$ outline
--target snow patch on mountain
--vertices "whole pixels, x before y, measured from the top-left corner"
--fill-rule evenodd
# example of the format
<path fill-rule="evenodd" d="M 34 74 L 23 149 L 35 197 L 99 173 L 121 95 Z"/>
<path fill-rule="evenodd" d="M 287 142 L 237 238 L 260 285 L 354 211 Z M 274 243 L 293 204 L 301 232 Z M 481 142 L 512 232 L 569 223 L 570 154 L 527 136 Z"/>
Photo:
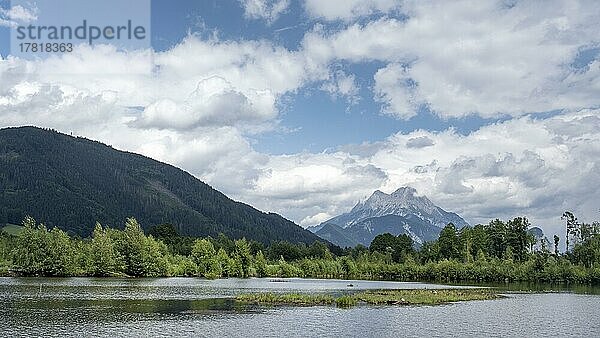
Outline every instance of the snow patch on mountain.
<path fill-rule="evenodd" d="M 355 240 L 366 245 L 371 243 L 366 240 L 384 232 L 406 233 L 419 245 L 425 241 L 430 240 L 433 233 L 437 233 L 447 224 L 452 223 L 459 228 L 466 226 L 467 222 L 458 215 L 438 207 L 425 196 L 420 196 L 413 187 L 401 187 L 389 195 L 379 190 L 375 191 L 370 197 L 358 203 L 348 212 L 308 229 L 319 235 L 324 235 L 322 229 L 325 224 L 334 224 L 350 236 L 354 235 Z M 394 223 L 390 224 L 391 218 L 383 218 L 389 215 L 399 216 L 393 219 Z M 329 240 L 335 242 L 335 238 L 330 236 Z M 360 234 L 361 238 L 356 237 Z M 428 237 L 423 238 L 424 234 Z"/>
<path fill-rule="evenodd" d="M 426 196 L 419 196 L 414 188 L 410 187 L 402 187 L 390 194 L 387 194 L 379 190 L 375 191 L 368 199 L 360 202 L 349 212 L 333 218 L 321 224 L 333 223 L 345 228 L 369 218 L 387 215 L 407 216 L 412 215 L 427 221 L 436 226 L 442 228 L 450 222 L 460 228 L 468 224 L 457 214 L 448 212 L 432 203 Z"/>

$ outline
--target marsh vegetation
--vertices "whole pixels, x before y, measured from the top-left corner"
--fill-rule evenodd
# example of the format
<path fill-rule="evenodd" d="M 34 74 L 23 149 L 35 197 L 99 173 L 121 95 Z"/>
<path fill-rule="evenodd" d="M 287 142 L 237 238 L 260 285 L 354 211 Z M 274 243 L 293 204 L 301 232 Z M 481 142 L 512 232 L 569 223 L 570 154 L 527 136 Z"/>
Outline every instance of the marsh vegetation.
<path fill-rule="evenodd" d="M 256 293 L 244 294 L 236 296 L 236 300 L 243 303 L 279 305 L 313 306 L 318 305 L 331 305 L 335 304 L 338 307 L 351 307 L 359 304 L 378 305 L 434 305 L 460 301 L 489 300 L 501 298 L 502 296 L 490 289 L 478 289 L 442 289 L 432 290 L 428 289 L 398 290 L 370 290 L 336 296 L 328 295 L 320 295 L 293 293 L 287 294 L 265 293 Z"/>

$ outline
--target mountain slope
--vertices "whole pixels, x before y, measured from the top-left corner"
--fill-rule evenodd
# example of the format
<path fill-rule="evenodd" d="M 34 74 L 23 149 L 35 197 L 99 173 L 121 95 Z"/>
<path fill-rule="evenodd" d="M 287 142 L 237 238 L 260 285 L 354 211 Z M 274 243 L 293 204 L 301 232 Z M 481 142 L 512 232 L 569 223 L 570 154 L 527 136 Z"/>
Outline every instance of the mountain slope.
<path fill-rule="evenodd" d="M 335 241 L 337 246 L 344 247 L 354 247 L 361 243 L 354 238 L 351 234 L 347 234 L 345 230 L 337 225 L 331 223 L 327 223 L 322 226 L 315 234 L 324 239 L 329 241 L 333 243 Z"/>
<path fill-rule="evenodd" d="M 437 239 L 441 229 L 431 224 L 412 215 L 409 215 L 405 217 L 396 215 L 386 215 L 366 219 L 346 228 L 346 232 L 353 238 L 364 245 L 368 245 L 378 234 L 389 233 L 396 235 L 404 234 L 408 235 L 419 245 L 426 241 L 431 241 Z"/>
<path fill-rule="evenodd" d="M 467 222 L 455 213 L 448 212 L 435 205 L 426 196 L 418 196 L 416 190 L 410 187 L 403 187 L 390 194 L 386 194 L 378 190 L 373 193 L 367 200 L 360 202 L 349 212 L 333 218 L 317 226 L 308 228 L 318 235 L 342 247 L 344 243 L 354 241 L 368 246 L 375 236 L 382 233 L 403 234 L 409 235 L 417 244 L 436 239 L 444 226 L 451 222 L 459 228 L 466 226 Z M 325 227 L 325 225 L 336 225 L 338 228 Z M 335 232 L 330 231 L 335 228 Z"/>
<path fill-rule="evenodd" d="M 182 170 L 140 155 L 116 150 L 101 143 L 81 138 L 75 138 L 53 131 L 30 127 L 0 129 L 0 224 L 9 223 L 19 224 L 27 214 L 50 227 L 57 226 L 73 234 L 89 236 L 96 221 L 112 227 L 122 227 L 127 217 L 135 217 L 146 228 L 157 224 L 172 223 L 182 235 L 199 236 L 215 236 L 221 232 L 234 238 L 244 237 L 266 243 L 277 240 L 311 243 L 320 238 L 276 214 L 260 212 L 248 205 L 234 201 Z"/>

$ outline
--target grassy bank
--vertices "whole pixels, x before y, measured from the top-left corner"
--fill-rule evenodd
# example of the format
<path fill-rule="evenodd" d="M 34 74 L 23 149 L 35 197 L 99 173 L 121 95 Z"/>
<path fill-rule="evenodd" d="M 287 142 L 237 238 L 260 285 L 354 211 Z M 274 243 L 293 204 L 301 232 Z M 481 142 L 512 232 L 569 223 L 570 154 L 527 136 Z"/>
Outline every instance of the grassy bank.
<path fill-rule="evenodd" d="M 372 290 L 334 297 L 330 295 L 290 294 L 258 293 L 246 294 L 240 295 L 235 298 L 239 302 L 263 305 L 284 305 L 305 306 L 328 305 L 334 304 L 339 307 L 347 307 L 354 306 L 358 304 L 381 305 L 434 305 L 460 301 L 489 300 L 503 297 L 490 289 L 448 289 L 440 290 L 418 289 L 416 290 Z"/>

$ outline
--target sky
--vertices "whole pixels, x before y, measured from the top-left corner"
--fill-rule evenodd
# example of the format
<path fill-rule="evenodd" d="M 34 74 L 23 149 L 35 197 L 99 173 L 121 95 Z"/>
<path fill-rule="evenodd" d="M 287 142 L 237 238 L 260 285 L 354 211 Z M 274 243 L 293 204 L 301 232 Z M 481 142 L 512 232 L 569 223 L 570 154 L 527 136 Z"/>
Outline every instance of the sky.
<path fill-rule="evenodd" d="M 180 167 L 229 196 L 265 211 L 274 211 L 306 227 L 343 213 L 378 189 L 389 193 L 402 186 L 411 186 L 443 208 L 457 213 L 473 224 L 525 216 L 551 236 L 562 231 L 561 213 L 569 209 L 585 222 L 600 219 L 600 21 L 600 3 L 594 1 L 510 1 L 283 0 L 139 1 L 137 8 L 117 10 L 121 16 L 143 21 L 140 13 L 148 13 L 149 45 L 130 48 L 102 43 L 77 45 L 73 52 L 32 58 L 17 54 L 9 42 L 14 26 L 39 23 L 50 14 L 83 11 L 69 7 L 57 7 L 55 1 L 0 1 L 0 127 L 34 125 L 99 140 L 118 149 L 136 152 Z M 100 11 L 90 9 L 87 18 L 101 20 Z"/>

